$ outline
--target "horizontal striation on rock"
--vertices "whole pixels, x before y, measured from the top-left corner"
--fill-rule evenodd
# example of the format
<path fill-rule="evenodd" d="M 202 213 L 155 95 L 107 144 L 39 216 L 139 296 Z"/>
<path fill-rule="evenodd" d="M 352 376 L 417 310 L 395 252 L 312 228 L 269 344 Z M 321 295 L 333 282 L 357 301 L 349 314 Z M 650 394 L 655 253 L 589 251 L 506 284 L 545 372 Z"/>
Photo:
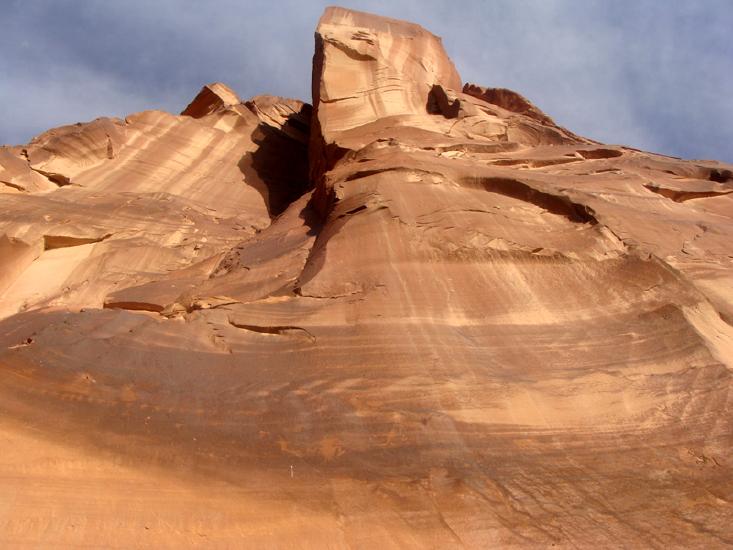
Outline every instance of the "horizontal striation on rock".
<path fill-rule="evenodd" d="M 312 107 L 297 100 L 261 95 L 243 102 L 222 83 L 207 84 L 180 116 L 153 111 L 50 130 L 25 146 L 0 148 L 0 432 L 7 451 L 0 455 L 0 540 L 5 545 L 147 547 L 185 546 L 398 548 L 509 547 L 726 547 L 733 543 L 731 372 L 733 361 L 733 167 L 712 161 L 688 161 L 593 141 L 566 130 L 517 92 L 463 83 L 438 38 L 416 25 L 341 8 L 328 8 L 316 28 Z"/>

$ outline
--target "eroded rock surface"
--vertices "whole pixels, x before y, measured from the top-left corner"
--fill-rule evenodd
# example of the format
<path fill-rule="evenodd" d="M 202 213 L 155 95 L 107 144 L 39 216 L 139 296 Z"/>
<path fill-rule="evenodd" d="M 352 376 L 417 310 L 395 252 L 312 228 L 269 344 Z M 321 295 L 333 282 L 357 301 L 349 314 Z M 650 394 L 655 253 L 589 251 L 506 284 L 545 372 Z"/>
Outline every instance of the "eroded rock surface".
<path fill-rule="evenodd" d="M 0 426 L 0 540 L 5 545 L 308 547 L 723 547 L 733 544 L 731 378 L 733 355 L 733 189 L 729 164 L 676 159 L 585 139 L 560 126 L 517 92 L 463 84 L 438 38 L 414 24 L 329 7 L 317 27 L 312 107 L 295 100 L 260 95 L 242 103 L 224 84 L 207 85 L 180 117 L 152 111 L 51 130 L 23 147 L 0 148 L 3 211 L 0 221 Z"/>

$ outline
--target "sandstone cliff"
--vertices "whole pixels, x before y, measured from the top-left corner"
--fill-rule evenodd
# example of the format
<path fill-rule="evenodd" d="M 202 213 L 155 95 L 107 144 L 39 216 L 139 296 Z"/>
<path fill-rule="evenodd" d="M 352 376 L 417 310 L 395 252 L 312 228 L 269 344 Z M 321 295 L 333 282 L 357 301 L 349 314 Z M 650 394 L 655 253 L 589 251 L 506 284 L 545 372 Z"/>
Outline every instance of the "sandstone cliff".
<path fill-rule="evenodd" d="M 243 101 L 222 83 L 207 84 L 179 116 L 153 111 L 49 130 L 25 146 L 0 148 L 0 438 L 0 540 L 4 546 L 179 547 L 185 546 L 406 548 L 569 547 L 722 547 L 733 543 L 732 405 L 733 319 L 733 166 L 667 157 L 578 137 L 516 92 L 463 83 L 438 38 L 415 24 L 329 7 L 316 28 L 312 104 L 266 95 Z"/>

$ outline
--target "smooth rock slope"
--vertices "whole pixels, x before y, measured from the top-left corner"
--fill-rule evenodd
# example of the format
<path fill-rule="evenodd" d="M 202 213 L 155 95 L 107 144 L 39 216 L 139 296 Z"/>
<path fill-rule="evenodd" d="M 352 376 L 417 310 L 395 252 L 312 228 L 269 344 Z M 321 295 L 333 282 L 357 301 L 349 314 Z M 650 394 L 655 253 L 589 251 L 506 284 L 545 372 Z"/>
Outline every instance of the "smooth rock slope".
<path fill-rule="evenodd" d="M 50 130 L 25 146 L 0 148 L 0 438 L 0 541 L 4 547 L 249 547 L 254 548 L 725 547 L 733 543 L 732 405 L 733 319 L 733 167 L 712 161 L 688 161 L 597 142 L 572 134 L 515 91 L 463 84 L 439 39 L 417 25 L 339 8 L 327 8 L 316 29 L 312 107 L 296 100 L 261 95 L 243 103 L 225 84 L 208 84 L 179 116 L 153 111 Z"/>

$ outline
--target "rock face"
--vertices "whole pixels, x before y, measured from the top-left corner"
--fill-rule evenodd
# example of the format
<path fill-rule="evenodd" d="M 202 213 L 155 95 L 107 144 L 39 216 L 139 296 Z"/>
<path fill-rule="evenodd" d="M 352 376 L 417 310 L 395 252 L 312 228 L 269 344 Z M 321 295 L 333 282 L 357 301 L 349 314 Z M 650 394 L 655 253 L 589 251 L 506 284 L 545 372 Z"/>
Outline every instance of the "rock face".
<path fill-rule="evenodd" d="M 329 7 L 317 26 L 312 108 L 298 101 L 261 95 L 243 103 L 224 84 L 207 85 L 181 116 L 150 112 L 50 130 L 24 147 L 0 148 L 0 260 L 0 539 L 3 545 L 145 547 L 496 547 L 723 547 L 732 543 L 733 193 L 732 166 L 671 158 L 585 139 L 565 130 L 516 92 L 462 84 L 439 39 L 414 24 Z"/>
<path fill-rule="evenodd" d="M 181 113 L 181 115 L 190 116 L 194 118 L 200 118 L 213 113 L 224 108 L 234 106 L 241 102 L 236 93 L 224 84 L 219 82 L 205 85 L 199 93 L 194 99 Z"/>

